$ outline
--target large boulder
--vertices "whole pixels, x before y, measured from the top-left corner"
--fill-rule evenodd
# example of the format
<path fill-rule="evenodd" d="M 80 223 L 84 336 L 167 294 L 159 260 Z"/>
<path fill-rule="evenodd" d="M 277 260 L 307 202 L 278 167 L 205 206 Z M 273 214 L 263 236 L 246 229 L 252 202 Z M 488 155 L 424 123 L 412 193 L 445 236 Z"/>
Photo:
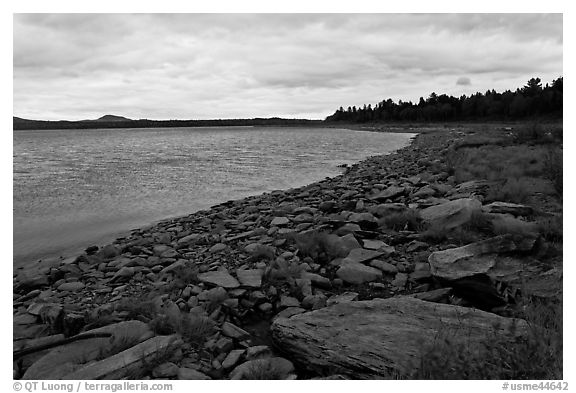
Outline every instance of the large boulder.
<path fill-rule="evenodd" d="M 132 320 L 117 323 L 85 332 L 85 334 L 98 333 L 111 333 L 112 337 L 102 337 L 86 339 L 77 341 L 61 346 L 55 348 L 32 365 L 24 374 L 23 379 L 31 379 L 35 380 L 46 379 L 59 379 L 81 367 L 85 364 L 99 358 L 109 356 L 122 350 L 127 347 L 132 346 L 150 338 L 153 334 L 148 325 L 143 322 Z"/>
<path fill-rule="evenodd" d="M 505 255 L 500 255 L 512 252 L 517 251 L 518 247 L 511 236 L 499 236 L 461 247 L 448 249 L 441 251 L 434 252 L 429 256 L 428 261 L 430 265 L 432 275 L 441 279 L 451 281 L 478 275 L 486 275 L 492 278 L 501 280 L 511 275 L 513 276 L 522 271 L 523 267 L 523 261 L 519 259 Z"/>
<path fill-rule="evenodd" d="M 535 242 L 526 240 L 514 241 L 512 235 L 503 235 L 461 247 L 434 252 L 428 258 L 431 274 L 438 279 L 449 283 L 460 297 L 464 298 L 479 308 L 487 310 L 503 305 L 508 301 L 510 297 L 515 298 L 517 289 L 523 291 L 527 289 L 525 285 L 527 279 L 538 275 L 541 268 L 537 261 L 525 256 L 517 257 L 516 253 L 530 248 Z M 541 282 L 534 281 L 535 288 L 541 287 Z"/>
<path fill-rule="evenodd" d="M 482 349 L 482 343 L 499 338 L 512 340 L 527 333 L 527 323 L 522 320 L 504 318 L 494 314 L 453 305 L 433 303 L 409 297 L 391 298 L 339 303 L 333 306 L 287 318 L 279 318 L 274 321 L 271 328 L 273 338 L 278 347 L 295 361 L 324 375 L 336 372 L 358 379 L 369 379 L 409 374 L 418 368 L 423 352 L 431 347 L 440 334 L 448 334 L 455 344 L 464 343 L 471 349 Z"/>
<path fill-rule="evenodd" d="M 481 212 L 482 204 L 478 199 L 472 198 L 462 198 L 426 208 L 420 211 L 420 216 L 423 220 L 425 222 L 436 228 L 451 229 L 458 227 L 470 221 L 474 214 Z"/>
<path fill-rule="evenodd" d="M 167 356 L 183 345 L 183 340 L 177 335 L 170 336 L 159 336 L 153 337 L 121 352 L 107 358 L 86 365 L 78 369 L 64 375 L 61 379 L 70 380 L 105 380 L 141 377 L 146 370 L 146 365 L 152 363 L 163 356 Z M 175 374 L 179 371 L 176 367 Z"/>

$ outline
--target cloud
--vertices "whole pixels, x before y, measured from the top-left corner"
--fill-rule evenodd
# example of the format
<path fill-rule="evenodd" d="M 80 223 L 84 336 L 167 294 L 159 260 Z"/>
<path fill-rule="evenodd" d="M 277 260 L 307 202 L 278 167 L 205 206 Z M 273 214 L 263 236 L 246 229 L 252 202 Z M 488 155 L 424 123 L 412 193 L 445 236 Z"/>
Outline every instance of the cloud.
<path fill-rule="evenodd" d="M 471 81 L 470 78 L 466 77 L 459 77 L 456 82 L 456 85 L 460 85 L 464 86 L 471 85 Z"/>
<path fill-rule="evenodd" d="M 434 91 L 454 95 L 471 94 L 476 91 L 514 89 L 537 75 L 546 82 L 562 74 L 562 14 L 123 14 L 15 14 L 14 19 L 14 116 L 53 119 L 84 119 L 111 113 L 137 118 L 220 118 L 277 116 L 323 118 L 340 106 L 372 104 L 387 98 L 413 101 Z M 464 81 L 474 79 L 474 86 Z"/>

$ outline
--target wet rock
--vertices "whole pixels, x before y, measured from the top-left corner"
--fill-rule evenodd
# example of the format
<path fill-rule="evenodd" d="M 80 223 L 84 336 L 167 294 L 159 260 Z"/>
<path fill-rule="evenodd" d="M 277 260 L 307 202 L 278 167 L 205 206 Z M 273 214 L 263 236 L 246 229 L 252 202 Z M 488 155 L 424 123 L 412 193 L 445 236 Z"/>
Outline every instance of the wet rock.
<path fill-rule="evenodd" d="M 400 297 L 367 301 L 345 302 L 329 307 L 288 318 L 276 319 L 271 328 L 274 341 L 297 362 L 321 373 L 342 373 L 357 379 L 372 379 L 378 377 L 389 377 L 395 372 L 406 375 L 418 368 L 423 350 L 433 343 L 439 332 L 449 333 L 452 341 L 465 343 L 470 347 L 481 349 L 486 340 L 494 340 L 494 335 L 510 340 L 527 333 L 527 324 L 521 320 L 513 320 L 478 310 L 449 305 L 428 302 L 408 297 Z"/>

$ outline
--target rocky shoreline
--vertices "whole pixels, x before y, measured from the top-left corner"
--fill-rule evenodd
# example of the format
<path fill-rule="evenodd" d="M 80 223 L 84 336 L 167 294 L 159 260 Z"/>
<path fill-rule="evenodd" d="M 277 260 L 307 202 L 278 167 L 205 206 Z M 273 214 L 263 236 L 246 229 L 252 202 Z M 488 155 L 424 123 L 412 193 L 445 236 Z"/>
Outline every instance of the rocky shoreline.
<path fill-rule="evenodd" d="M 103 247 L 90 247 L 81 255 L 14 272 L 14 379 L 295 379 L 328 378 L 355 379 L 409 377 L 421 360 L 422 350 L 433 343 L 439 332 L 448 332 L 452 339 L 473 347 L 494 339 L 512 342 L 527 335 L 528 324 L 515 313 L 518 295 L 561 300 L 562 282 L 561 256 L 551 253 L 534 224 L 534 217 L 558 215 L 562 212 L 505 201 L 486 201 L 486 195 L 495 182 L 478 179 L 457 184 L 447 165 L 447 156 L 458 142 L 479 132 L 476 128 L 431 129 L 419 134 L 409 146 L 389 155 L 373 157 L 347 168 L 344 174 L 295 189 L 273 192 L 230 202 L 138 230 Z M 483 225 L 503 220 L 532 228 L 523 232 L 495 233 L 481 228 L 479 216 Z M 437 234 L 466 227 L 474 236 L 458 241 Z"/>

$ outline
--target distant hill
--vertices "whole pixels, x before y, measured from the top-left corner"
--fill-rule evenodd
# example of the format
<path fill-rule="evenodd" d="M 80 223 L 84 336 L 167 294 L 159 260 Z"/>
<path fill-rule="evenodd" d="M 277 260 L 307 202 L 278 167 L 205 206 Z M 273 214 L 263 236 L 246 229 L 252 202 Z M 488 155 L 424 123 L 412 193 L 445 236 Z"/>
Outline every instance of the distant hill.
<path fill-rule="evenodd" d="M 161 128 L 184 127 L 207 127 L 230 126 L 309 126 L 320 125 L 324 122 L 320 120 L 272 118 L 236 119 L 189 120 L 149 120 L 145 119 L 133 120 L 124 117 L 112 115 L 105 115 L 98 119 L 94 120 L 70 121 L 63 120 L 57 121 L 27 120 L 17 117 L 13 117 L 13 130 L 20 130 L 64 129 L 90 129 L 113 128 Z"/>
<path fill-rule="evenodd" d="M 105 115 L 95 120 L 91 120 L 89 121 L 104 122 L 108 122 L 125 121 L 129 121 L 133 120 L 125 117 L 113 115 Z"/>

